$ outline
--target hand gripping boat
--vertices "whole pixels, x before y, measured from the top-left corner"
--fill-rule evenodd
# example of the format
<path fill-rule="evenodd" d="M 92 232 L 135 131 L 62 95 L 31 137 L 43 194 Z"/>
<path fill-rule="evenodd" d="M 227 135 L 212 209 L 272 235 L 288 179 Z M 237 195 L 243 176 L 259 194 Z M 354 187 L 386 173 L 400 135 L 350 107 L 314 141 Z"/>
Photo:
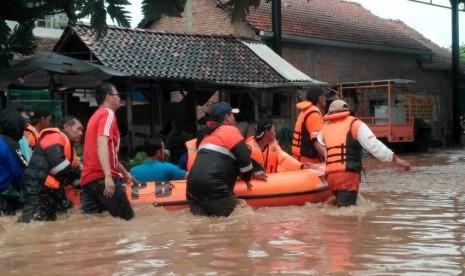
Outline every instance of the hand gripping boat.
<path fill-rule="evenodd" d="M 267 181 L 253 179 L 251 182 L 253 186 L 252 190 L 248 191 L 244 182 L 240 180 L 237 181 L 233 192 L 241 199 L 245 200 L 247 204 L 255 208 L 294 205 L 303 205 L 308 202 L 313 203 L 322 202 L 329 198 L 331 194 L 327 184 L 324 172 L 319 170 L 305 169 L 305 170 L 281 172 L 269 174 Z M 140 186 L 127 187 L 126 193 L 132 204 L 143 203 L 151 203 L 155 206 L 162 206 L 168 210 L 175 210 L 188 207 L 188 202 L 186 198 L 186 179 L 166 182 L 150 182 L 144 183 Z"/>

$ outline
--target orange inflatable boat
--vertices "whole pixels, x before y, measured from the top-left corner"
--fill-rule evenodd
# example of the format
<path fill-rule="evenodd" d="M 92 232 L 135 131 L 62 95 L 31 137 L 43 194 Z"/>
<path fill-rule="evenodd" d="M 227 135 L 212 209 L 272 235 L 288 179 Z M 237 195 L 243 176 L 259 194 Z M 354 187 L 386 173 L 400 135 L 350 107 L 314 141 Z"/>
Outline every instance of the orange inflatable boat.
<path fill-rule="evenodd" d="M 329 191 L 324 172 L 311 169 L 304 170 L 281 172 L 269 174 L 267 181 L 253 179 L 251 182 L 253 186 L 252 190 L 248 191 L 244 181 L 238 181 L 235 186 L 234 192 L 240 199 L 244 199 L 249 205 L 255 208 L 280 206 L 299 205 L 303 205 L 308 202 L 313 203 L 324 202 L 332 193 Z M 148 182 L 139 187 L 135 186 L 130 187 L 126 190 L 128 197 L 133 204 L 142 203 L 151 203 L 155 206 L 162 206 L 168 210 L 176 210 L 182 208 L 188 207 L 188 202 L 186 198 L 186 180 L 178 180 L 167 182 Z"/>
<path fill-rule="evenodd" d="M 269 174 L 267 181 L 252 179 L 253 190 L 248 191 L 244 182 L 239 180 L 235 186 L 234 192 L 240 199 L 244 199 L 249 205 L 255 208 L 280 206 L 299 205 L 303 205 L 308 202 L 313 203 L 322 202 L 329 198 L 331 194 L 326 181 L 324 170 L 304 169 L 306 170 L 280 172 Z M 155 206 L 161 206 L 168 210 L 176 210 L 188 207 L 188 202 L 186 198 L 186 179 L 166 182 L 150 182 L 144 183 L 140 186 L 127 187 L 126 192 L 128 197 L 132 204 L 147 203 L 151 203 Z M 65 189 L 68 198 L 72 201 L 75 206 L 80 206 L 80 192 L 67 185 Z"/>

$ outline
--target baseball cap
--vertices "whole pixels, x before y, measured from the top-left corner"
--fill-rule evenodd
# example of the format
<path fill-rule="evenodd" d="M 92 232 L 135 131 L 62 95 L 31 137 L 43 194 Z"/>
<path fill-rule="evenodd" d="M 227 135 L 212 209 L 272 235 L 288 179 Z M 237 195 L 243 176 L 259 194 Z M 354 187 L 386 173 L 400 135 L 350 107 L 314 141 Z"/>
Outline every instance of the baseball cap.
<path fill-rule="evenodd" d="M 29 118 L 31 124 L 35 124 L 36 123 L 43 117 L 45 117 L 51 115 L 51 113 L 50 111 L 38 109 L 39 110 L 34 110 L 29 113 L 30 117 Z"/>
<path fill-rule="evenodd" d="M 256 129 L 255 138 L 258 139 L 262 137 L 267 129 L 269 129 L 273 124 L 273 123 L 272 119 L 266 118 L 262 118 L 257 122 Z"/>
<path fill-rule="evenodd" d="M 333 113 L 337 112 L 348 111 L 349 109 L 348 105 L 345 101 L 341 100 L 334 100 L 330 105 L 328 109 L 328 113 Z"/>
<path fill-rule="evenodd" d="M 235 114 L 239 113 L 239 109 L 235 108 L 231 108 L 231 107 L 228 103 L 224 102 L 220 102 L 214 105 L 210 114 L 213 120 L 218 121 L 222 119 L 225 115 L 231 113 L 235 113 Z"/>

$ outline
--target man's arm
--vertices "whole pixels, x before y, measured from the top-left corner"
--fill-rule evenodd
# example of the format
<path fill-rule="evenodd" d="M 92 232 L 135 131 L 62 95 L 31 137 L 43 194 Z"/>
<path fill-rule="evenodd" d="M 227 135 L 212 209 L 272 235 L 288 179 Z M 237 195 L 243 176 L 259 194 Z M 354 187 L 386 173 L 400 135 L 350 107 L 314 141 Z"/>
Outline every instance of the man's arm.
<path fill-rule="evenodd" d="M 393 151 L 386 146 L 380 141 L 379 141 L 373 133 L 365 123 L 361 123 L 361 124 L 357 133 L 357 139 L 363 147 L 370 153 L 378 159 L 382 161 L 389 162 L 394 162 L 406 170 L 410 170 L 410 164 L 406 161 L 402 159 L 395 155 Z"/>
<path fill-rule="evenodd" d="M 102 194 L 106 197 L 112 197 L 114 193 L 115 187 L 114 180 L 113 182 L 111 171 L 109 156 L 109 148 L 108 150 L 109 137 L 105 136 L 97 136 L 97 150 L 99 162 L 104 174 L 104 178 L 105 188 Z"/>

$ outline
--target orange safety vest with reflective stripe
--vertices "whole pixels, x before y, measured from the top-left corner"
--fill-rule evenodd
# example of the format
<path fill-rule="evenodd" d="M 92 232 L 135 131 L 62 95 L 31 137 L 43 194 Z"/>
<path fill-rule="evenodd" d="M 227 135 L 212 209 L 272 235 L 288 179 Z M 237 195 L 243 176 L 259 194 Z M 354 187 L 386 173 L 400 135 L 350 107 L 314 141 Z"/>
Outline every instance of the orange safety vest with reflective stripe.
<path fill-rule="evenodd" d="M 71 145 L 71 143 L 68 137 L 57 128 L 47 128 L 40 132 L 40 137 L 39 135 L 40 140 L 45 138 L 47 134 L 54 133 L 60 133 L 62 139 L 56 142 L 63 146 L 65 158 L 71 163 L 73 167 L 78 165 L 78 160 L 75 154 L 75 150 L 74 149 Z M 60 182 L 53 175 L 57 173 L 52 173 L 50 170 L 49 173 L 45 181 L 45 185 L 53 189 L 58 189 L 60 184 Z"/>
<path fill-rule="evenodd" d="M 190 171 L 195 160 L 197 153 L 197 146 L 196 148 L 197 139 L 192 139 L 185 142 L 185 143 L 187 151 L 187 171 Z"/>
<path fill-rule="evenodd" d="M 292 140 L 292 145 L 291 152 L 293 157 L 299 160 L 301 156 L 311 157 L 309 158 L 317 157 L 318 153 L 315 148 L 310 138 L 310 133 L 305 124 L 307 119 L 311 114 L 316 113 L 321 116 L 320 110 L 314 105 L 311 102 L 305 101 L 297 104 L 298 109 L 301 110 L 297 119 L 294 130 Z"/>
<path fill-rule="evenodd" d="M 355 138 L 362 122 L 358 119 L 352 116 L 349 116 L 349 111 L 331 114 L 324 116 L 325 123 L 323 124 L 322 133 L 326 149 L 327 158 L 326 165 L 326 174 L 330 173 L 347 171 L 358 172 L 362 171 L 362 152 L 363 148 Z"/>
<path fill-rule="evenodd" d="M 32 150 L 33 149 L 36 147 L 40 134 L 35 127 L 29 124 L 28 124 L 25 129 L 23 134 L 28 140 L 29 146 Z"/>

